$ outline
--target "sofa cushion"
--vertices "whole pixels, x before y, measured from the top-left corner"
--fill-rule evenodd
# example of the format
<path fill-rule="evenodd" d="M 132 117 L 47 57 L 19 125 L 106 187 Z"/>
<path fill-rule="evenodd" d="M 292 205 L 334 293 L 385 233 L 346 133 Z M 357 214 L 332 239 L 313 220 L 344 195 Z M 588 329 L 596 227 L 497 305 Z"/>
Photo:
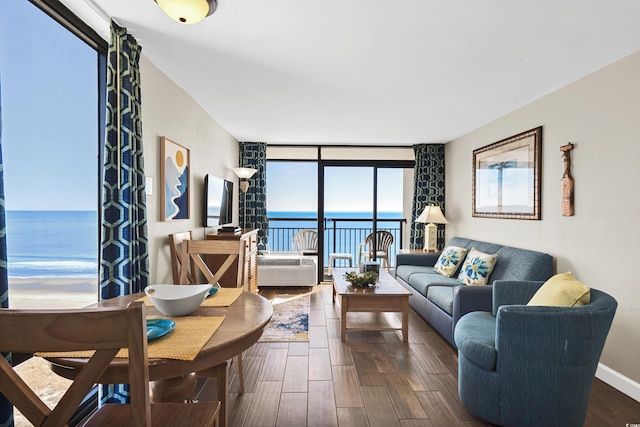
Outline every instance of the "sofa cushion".
<path fill-rule="evenodd" d="M 526 305 L 535 306 L 561 306 L 566 307 L 583 306 L 589 304 L 590 300 L 590 288 L 575 279 L 570 272 L 555 275 L 545 282 Z"/>
<path fill-rule="evenodd" d="M 451 316 L 453 309 L 453 287 L 449 286 L 442 286 L 432 285 L 427 288 L 427 299 Z"/>
<path fill-rule="evenodd" d="M 495 370 L 497 356 L 497 352 L 495 347 L 496 319 L 491 313 L 478 311 L 469 313 L 463 316 L 456 325 L 454 339 L 459 352 L 467 359 L 476 365 L 486 370 L 490 371 Z"/>
<path fill-rule="evenodd" d="M 458 277 L 458 281 L 463 284 L 470 285 L 484 285 L 488 283 L 488 279 L 495 265 L 498 255 L 494 254 L 489 254 L 478 251 L 474 246 L 469 252 L 461 269 Z"/>
<path fill-rule="evenodd" d="M 454 278 L 449 278 L 433 272 L 429 273 L 420 273 L 416 272 L 410 276 L 409 280 L 407 283 L 422 295 L 427 296 L 427 289 L 431 286 L 458 286 L 461 284 Z"/>
<path fill-rule="evenodd" d="M 437 273 L 441 274 L 448 277 L 452 277 L 456 272 L 464 259 L 467 252 L 466 248 L 451 246 L 447 246 L 442 252 L 437 261 L 433 269 Z"/>
<path fill-rule="evenodd" d="M 433 267 L 424 266 L 418 265 L 398 265 L 395 270 L 395 275 L 403 280 L 408 283 L 409 283 L 411 276 L 416 273 L 433 273 Z"/>

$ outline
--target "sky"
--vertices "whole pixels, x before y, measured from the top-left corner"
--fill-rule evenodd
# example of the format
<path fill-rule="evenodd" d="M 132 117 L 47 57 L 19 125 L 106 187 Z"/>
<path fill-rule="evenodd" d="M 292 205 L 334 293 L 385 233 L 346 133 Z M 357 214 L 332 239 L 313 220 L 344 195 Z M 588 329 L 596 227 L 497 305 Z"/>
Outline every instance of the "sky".
<path fill-rule="evenodd" d="M 7 210 L 96 210 L 98 189 L 97 96 L 97 53 L 26 0 L 0 0 L 0 75 L 2 111 L 2 142 L 6 203 Z M 269 166 L 269 187 L 277 190 L 268 193 L 268 211 L 317 211 L 317 169 L 315 163 L 287 162 L 285 167 Z M 373 169 L 369 167 L 330 167 L 325 170 L 325 211 L 371 212 L 373 203 Z M 402 169 L 379 169 L 378 210 L 382 212 L 402 212 Z"/>
<path fill-rule="evenodd" d="M 0 75 L 2 111 L 2 144 L 6 205 L 7 210 L 96 210 L 98 189 L 97 90 L 97 53 L 26 0 L 0 0 Z"/>
<path fill-rule="evenodd" d="M 315 162 L 273 162 L 268 164 L 267 171 L 269 179 L 267 185 L 267 211 L 317 211 L 317 168 Z M 325 212 L 371 212 L 373 207 L 373 167 L 325 167 Z M 378 211 L 383 212 L 402 212 L 402 176 L 403 170 L 399 168 L 378 169 Z"/>

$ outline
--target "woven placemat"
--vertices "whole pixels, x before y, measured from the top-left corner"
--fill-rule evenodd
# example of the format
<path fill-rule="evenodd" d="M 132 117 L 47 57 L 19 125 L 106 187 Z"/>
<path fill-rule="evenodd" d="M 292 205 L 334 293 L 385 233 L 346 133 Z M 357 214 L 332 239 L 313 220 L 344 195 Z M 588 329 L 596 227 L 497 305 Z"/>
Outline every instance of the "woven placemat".
<path fill-rule="evenodd" d="M 213 296 L 206 298 L 200 306 L 201 307 L 225 307 L 229 306 L 239 298 L 243 291 L 243 288 L 220 288 Z M 153 305 L 146 295 L 143 297 L 138 299 L 137 301 L 144 301 L 146 306 L 152 307 Z"/>
<path fill-rule="evenodd" d="M 225 317 L 207 317 L 185 316 L 169 318 L 175 321 L 175 327 L 173 331 L 164 336 L 152 341 L 148 345 L 148 358 L 159 358 L 183 360 L 194 360 L 202 348 L 209 340 L 222 323 Z M 36 355 L 41 357 L 70 358 L 87 358 L 93 355 L 94 351 L 81 351 L 77 352 L 63 353 L 58 352 L 36 353 Z M 121 349 L 116 356 L 119 358 L 128 358 L 128 349 Z"/>

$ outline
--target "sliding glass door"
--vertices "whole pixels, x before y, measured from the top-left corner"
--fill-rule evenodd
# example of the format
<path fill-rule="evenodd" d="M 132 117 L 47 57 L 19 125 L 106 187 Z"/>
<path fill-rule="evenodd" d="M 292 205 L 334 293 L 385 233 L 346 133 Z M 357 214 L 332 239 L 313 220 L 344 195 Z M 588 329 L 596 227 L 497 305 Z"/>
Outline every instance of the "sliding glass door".
<path fill-rule="evenodd" d="M 303 229 L 312 229 L 318 231 L 318 272 L 320 280 L 327 278 L 330 254 L 344 254 L 335 263 L 339 266 L 347 266 L 349 256 L 353 266 L 358 266 L 360 259 L 360 244 L 364 242 L 367 236 L 377 230 L 387 230 L 393 237 L 389 260 L 392 266 L 396 254 L 403 245 L 407 219 L 411 217 L 411 193 L 412 168 L 407 162 L 320 161 L 290 160 L 272 160 L 267 162 L 267 215 L 269 223 L 268 239 L 259 244 L 260 249 L 275 252 L 288 252 L 296 250 L 293 243 L 294 234 Z"/>
<path fill-rule="evenodd" d="M 350 255 L 354 266 L 365 260 L 361 250 L 379 246 L 374 238 L 370 247 L 364 248 L 365 239 L 371 234 L 381 230 L 388 231 L 393 237 L 393 243 L 390 248 L 389 262 L 392 262 L 398 249 L 402 246 L 403 218 L 403 169 L 377 166 L 328 165 L 323 168 L 323 224 L 324 259 L 327 266 L 331 254 L 339 253 L 344 254 L 333 261 L 336 265 L 347 266 L 349 262 L 346 254 Z"/>

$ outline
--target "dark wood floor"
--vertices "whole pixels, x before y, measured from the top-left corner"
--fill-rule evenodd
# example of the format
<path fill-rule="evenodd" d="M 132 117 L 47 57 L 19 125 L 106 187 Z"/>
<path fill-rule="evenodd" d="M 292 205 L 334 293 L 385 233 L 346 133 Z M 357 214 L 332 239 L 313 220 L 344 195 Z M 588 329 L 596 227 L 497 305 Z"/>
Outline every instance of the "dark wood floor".
<path fill-rule="evenodd" d="M 403 343 L 399 331 L 350 331 L 344 344 L 339 337 L 339 312 L 332 303 L 330 286 L 321 285 L 311 297 L 309 343 L 257 343 L 244 353 L 245 394 L 238 394 L 235 376 L 231 373 L 229 412 L 229 425 L 233 427 L 282 426 L 360 426 L 401 427 L 480 426 L 490 425 L 467 412 L 457 395 L 457 352 L 412 310 L 410 317 L 409 344 Z M 640 423 L 640 404 L 597 379 L 593 385 L 586 423 L 588 427 L 623 427 L 629 423 Z M 215 380 L 202 382 L 195 397 L 202 400 L 215 400 Z M 282 288 L 260 292 L 268 299 L 276 293 L 305 293 L 309 288 Z"/>

